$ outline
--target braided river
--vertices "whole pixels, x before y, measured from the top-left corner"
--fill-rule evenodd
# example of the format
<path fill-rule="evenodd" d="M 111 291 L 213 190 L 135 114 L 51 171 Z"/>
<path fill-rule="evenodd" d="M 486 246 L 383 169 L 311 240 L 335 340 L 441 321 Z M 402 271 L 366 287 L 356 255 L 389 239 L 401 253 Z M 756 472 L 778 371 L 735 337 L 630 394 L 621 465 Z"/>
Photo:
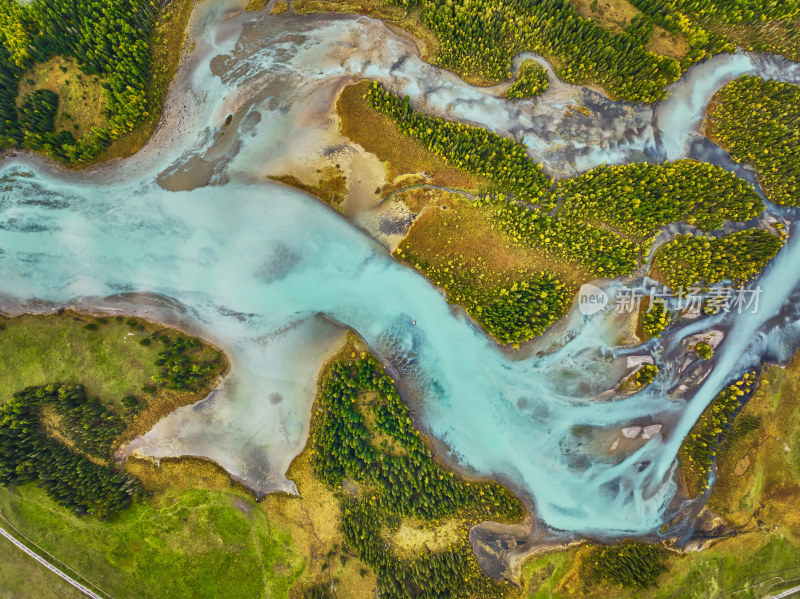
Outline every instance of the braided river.
<path fill-rule="evenodd" d="M 246 0 L 207 0 L 197 6 L 188 32 L 193 46 L 174 81 L 160 125 L 148 145 L 133 157 L 87 171 L 69 172 L 24 153 L 0 160 L 0 308 L 9 313 L 45 312 L 67 305 L 94 311 L 134 313 L 181 326 L 216 343 L 231 357 L 232 371 L 210 397 L 172 413 L 124 450 L 155 458 L 188 455 L 210 458 L 259 494 L 296 488 L 284 473 L 306 443 L 318 369 L 341 345 L 345 328 L 355 331 L 398 379 L 421 426 L 453 466 L 476 476 L 498 478 L 531 500 L 538 518 L 551 529 L 609 536 L 652 533 L 674 514 L 676 455 L 681 442 L 708 403 L 726 385 L 766 361 L 784 362 L 796 351 L 800 337 L 800 244 L 794 224 L 786 246 L 754 283 L 763 289 L 757 313 L 711 315 L 671 327 L 663 338 L 638 346 L 617 346 L 619 321 L 609 310 L 585 317 L 576 309 L 541 339 L 517 352 L 504 351 L 416 271 L 397 263 L 359 218 L 347 219 L 310 196 L 267 179 L 332 156 L 350 170 L 350 180 L 377 162 L 338 134 L 334 101 L 343 84 L 363 78 L 378 79 L 428 112 L 484 126 L 521 140 L 552 177 L 570 176 L 600 164 L 692 157 L 720 164 L 755 182 L 754 175 L 698 133 L 706 105 L 717 90 L 744 72 L 800 83 L 800 66 L 774 56 L 743 54 L 719 56 L 689 70 L 671 89 L 671 97 L 653 107 L 612 102 L 594 91 L 556 81 L 539 100 L 509 104 L 495 88 L 477 88 L 421 60 L 415 44 L 366 17 L 276 15 L 242 12 Z M 606 394 L 622 374 L 627 356 L 652 356 L 662 369 L 655 383 L 624 398 Z M 725 333 L 712 361 L 687 363 L 681 341 L 710 329 Z M 608 449 L 623 427 L 661 424 L 653 438 L 625 439 L 614 452 Z M 767 213 L 792 224 L 797 214 L 768 204 Z M 569 104 L 588 106 L 594 116 L 564 116 Z M 621 282 L 598 283 L 612 298 Z"/>

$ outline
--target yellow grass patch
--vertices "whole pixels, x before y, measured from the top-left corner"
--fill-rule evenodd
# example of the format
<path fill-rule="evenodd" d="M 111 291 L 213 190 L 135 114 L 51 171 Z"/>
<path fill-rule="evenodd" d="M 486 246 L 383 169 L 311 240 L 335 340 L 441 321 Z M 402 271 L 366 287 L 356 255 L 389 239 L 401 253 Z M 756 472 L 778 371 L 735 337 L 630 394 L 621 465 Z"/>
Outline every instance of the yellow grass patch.
<path fill-rule="evenodd" d="M 442 551 L 459 544 L 464 541 L 468 534 L 469 526 L 456 518 L 451 518 L 433 526 L 425 522 L 410 518 L 403 518 L 399 529 L 392 534 L 387 536 L 387 541 L 391 544 L 393 552 L 401 558 L 414 559 L 425 553 Z"/>
<path fill-rule="evenodd" d="M 569 285 L 576 288 L 591 277 L 581 266 L 552 255 L 544 248 L 525 247 L 516 242 L 508 235 L 494 226 L 490 207 L 473 205 L 463 198 L 454 194 L 437 190 L 412 190 L 398 196 L 415 212 L 422 211 L 400 246 L 401 250 L 429 261 L 433 266 L 440 267 L 450 266 L 460 273 L 475 268 L 482 275 L 481 283 L 490 289 L 504 280 L 531 277 L 543 271 L 554 273 Z"/>
<path fill-rule="evenodd" d="M 614 34 L 619 33 L 627 26 L 634 17 L 640 14 L 640 11 L 626 0 L 570 0 L 573 5 L 579 14 L 584 18 L 593 20 Z"/>
<path fill-rule="evenodd" d="M 309 183 L 303 181 L 292 175 L 272 176 L 268 178 L 302 190 L 318 198 L 327 204 L 338 209 L 344 201 L 348 192 L 346 179 L 339 165 L 327 165 L 317 170 L 317 181 Z"/>
<path fill-rule="evenodd" d="M 476 190 L 479 186 L 485 184 L 485 180 L 468 174 L 449 165 L 442 159 L 434 155 L 413 139 L 400 133 L 394 121 L 369 106 L 364 97 L 369 85 L 366 80 L 344 88 L 337 101 L 336 106 L 340 119 L 340 129 L 342 134 L 387 163 L 387 180 L 391 183 L 383 190 L 384 194 L 391 189 L 391 184 L 397 177 L 414 173 L 425 174 L 427 179 L 434 184 L 452 188 Z"/>
<path fill-rule="evenodd" d="M 104 126 L 106 122 L 105 113 L 107 102 L 101 80 L 96 76 L 86 74 L 80 71 L 74 59 L 57 56 L 45 62 L 36 64 L 21 76 L 17 101 L 18 107 L 26 95 L 38 89 L 47 89 L 58 94 L 59 101 L 55 122 L 55 131 L 69 130 L 77 139 L 90 132 L 91 128 Z"/>
<path fill-rule="evenodd" d="M 230 491 L 237 487 L 244 495 L 253 495 L 250 491 L 245 490 L 240 484 L 233 482 L 229 474 L 217 464 L 208 460 L 190 457 L 178 458 L 162 458 L 158 464 L 148 459 L 131 457 L 126 460 L 125 470 L 140 479 L 145 489 L 153 494 L 153 503 L 160 506 L 168 497 L 179 497 L 185 490 L 198 489 L 220 491 Z"/>
<path fill-rule="evenodd" d="M 679 34 L 668 31 L 657 25 L 654 25 L 651 37 L 645 49 L 656 54 L 673 58 L 677 60 L 681 60 L 685 57 L 689 50 L 689 44 L 685 37 Z"/>
<path fill-rule="evenodd" d="M 245 7 L 245 11 L 260 11 L 265 7 L 269 0 L 249 0 L 249 4 Z"/>

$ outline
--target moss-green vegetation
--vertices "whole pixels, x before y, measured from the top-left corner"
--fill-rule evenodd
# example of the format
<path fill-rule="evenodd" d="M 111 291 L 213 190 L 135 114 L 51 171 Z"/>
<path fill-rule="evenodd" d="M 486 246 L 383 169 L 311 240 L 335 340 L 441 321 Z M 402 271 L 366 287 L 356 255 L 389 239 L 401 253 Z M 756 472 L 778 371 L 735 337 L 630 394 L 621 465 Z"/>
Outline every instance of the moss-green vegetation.
<path fill-rule="evenodd" d="M 710 403 L 681 445 L 679 454 L 682 472 L 688 495 L 693 498 L 709 487 L 709 476 L 718 447 L 728 431 L 737 411 L 746 397 L 751 392 L 756 373 L 747 373 L 738 381 L 727 387 Z"/>
<path fill-rule="evenodd" d="M 648 308 L 640 312 L 640 323 L 642 331 L 647 338 L 660 337 L 662 332 L 669 324 L 671 318 L 671 314 L 665 305 L 665 302 L 661 299 L 655 299 L 648 304 Z"/>
<path fill-rule="evenodd" d="M 136 479 L 104 463 L 109 458 L 114 443 L 127 427 L 122 415 L 130 418 L 143 407 L 143 401 L 130 393 L 118 399 L 122 409 L 118 415 L 113 408 L 115 403 L 88 396 L 83 385 L 69 385 L 56 382 L 44 385 L 26 387 L 0 405 L 0 484 L 18 485 L 34 481 L 41 485 L 56 502 L 80 514 L 92 513 L 106 519 L 125 509 L 140 492 L 140 485 Z M 196 392 L 208 388 L 220 365 L 219 354 L 208 360 L 197 359 L 203 354 L 203 344 L 196 339 L 162 333 L 157 337 L 164 347 L 157 355 L 152 381 L 171 392 Z M 88 335 L 95 332 L 102 338 L 101 327 L 109 327 L 108 317 L 100 317 L 82 325 L 85 347 Z M 138 319 L 130 318 L 124 321 L 124 327 L 143 333 L 146 326 Z M 41 322 L 43 317 L 30 317 L 11 320 L 12 326 Z M 156 333 L 139 337 L 139 347 L 146 347 Z M 15 367 L 31 365 L 10 361 L 9 368 L 12 381 Z M 47 318 L 48 325 L 61 324 L 59 315 Z M 157 389 L 151 382 L 144 387 L 151 393 Z M 69 378 L 81 378 L 82 372 L 71 372 Z M 3 339 L 13 349 L 13 337 Z M 56 370 L 59 366 L 47 364 L 46 369 Z M 127 336 L 137 336 L 130 331 Z M 9 332 L 7 325 L 3 332 Z"/>
<path fill-rule="evenodd" d="M 713 128 L 712 135 L 715 140 L 728 150 L 735 161 L 749 163 L 757 169 L 760 180 L 768 197 L 777 203 L 793 206 L 800 205 L 800 156 L 797 150 L 800 145 L 800 86 L 745 76 L 732 82 L 722 89 L 717 96 L 718 103 L 710 112 Z"/>
<path fill-rule="evenodd" d="M 701 236 L 681 235 L 659 249 L 654 260 L 654 265 L 666 284 L 673 289 L 686 288 L 698 283 L 709 285 L 727 280 L 742 282 L 747 281 L 756 275 L 775 256 L 782 246 L 786 237 L 782 235 L 775 235 L 764 229 L 749 229 L 716 238 Z"/>
<path fill-rule="evenodd" d="M 488 518 L 516 520 L 522 517 L 522 506 L 507 490 L 496 484 L 467 482 L 438 464 L 411 422 L 408 412 L 389 378 L 374 358 L 363 352 L 358 358 L 338 360 L 332 364 L 321 381 L 312 430 L 312 463 L 318 476 L 332 489 L 341 490 L 341 526 L 346 546 L 377 572 L 380 595 L 389 597 L 431 596 L 472 597 L 497 597 L 509 595 L 511 588 L 507 584 L 496 582 L 481 573 L 466 537 L 454 547 L 413 558 L 400 557 L 387 547 L 382 535 L 398 530 L 401 516 L 410 516 L 429 521 L 434 525 L 444 518 L 456 516 L 468 522 L 475 522 Z"/>
<path fill-rule="evenodd" d="M 531 98 L 541 94 L 549 88 L 549 77 L 546 69 L 534 60 L 526 60 L 521 65 L 515 81 L 506 92 L 507 99 L 516 99 Z"/>
<path fill-rule="evenodd" d="M 107 518 L 126 508 L 141 489 L 136 479 L 109 466 L 110 453 L 123 435 L 130 436 L 142 432 L 168 411 L 197 399 L 195 394 L 209 390 L 215 377 L 226 365 L 224 358 L 214 348 L 206 348 L 199 340 L 187 338 L 137 318 L 93 317 L 68 311 L 44 316 L 27 315 L 3 320 L 0 356 L 4 365 L 3 389 L 0 399 L 0 443 L 1 447 L 0 483 L 17 485 L 36 481 L 59 503 L 78 513 L 92 513 Z M 141 342 L 159 338 L 161 351 Z M 13 385 L 23 387 L 27 383 L 35 384 L 15 393 Z M 112 379 L 119 373 L 120 380 Z"/>
<path fill-rule="evenodd" d="M 658 545 L 647 544 L 635 541 L 629 541 L 618 544 L 598 547 L 594 549 L 586 556 L 584 564 L 588 575 L 597 581 L 617 586 L 639 587 L 645 588 L 653 584 L 661 573 L 665 572 L 664 559 L 665 553 L 664 548 Z"/>
<path fill-rule="evenodd" d="M 155 467 L 130 459 L 123 472 L 110 465 L 110 452 L 121 434 L 128 434 L 141 418 L 197 400 L 196 393 L 169 389 L 190 387 L 205 394 L 226 360 L 216 350 L 159 325 L 136 318 L 96 317 L 68 311 L 44 316 L 23 316 L 2 320 L 0 359 L 4 366 L 4 387 L 26 381 L 87 379 L 87 388 L 69 385 L 31 387 L 11 398 L 10 392 L 0 403 L 0 479 L 11 486 L 0 486 L 0 525 L 75 577 L 112 597 L 239 597 L 256 596 L 283 597 L 304 572 L 307 558 L 299 554 L 288 531 L 275 525 L 248 493 L 232 485 L 229 478 L 210 467 L 189 478 L 168 465 L 163 478 L 153 472 Z M 165 378 L 154 393 L 141 393 L 142 386 L 156 386 L 153 376 Z M 131 494 L 138 490 L 140 477 L 147 493 L 131 504 Z M 0 594 L 11 592 L 14 582 L 1 579 Z M 192 365 L 213 363 L 211 370 L 193 371 Z M 160 360 L 171 363 L 170 374 L 163 374 Z M 107 518 L 85 517 L 87 511 Z M 34 583 L 43 575 L 33 574 Z"/>

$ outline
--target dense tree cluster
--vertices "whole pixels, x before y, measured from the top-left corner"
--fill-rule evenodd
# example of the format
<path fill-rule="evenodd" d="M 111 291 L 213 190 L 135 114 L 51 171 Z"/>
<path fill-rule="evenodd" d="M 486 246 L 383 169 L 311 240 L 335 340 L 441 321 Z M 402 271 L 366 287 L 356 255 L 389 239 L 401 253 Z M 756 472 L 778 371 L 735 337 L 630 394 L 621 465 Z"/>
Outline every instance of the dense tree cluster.
<path fill-rule="evenodd" d="M 644 364 L 635 372 L 633 379 L 634 382 L 637 387 L 643 387 L 653 382 L 658 374 L 659 370 L 657 366 L 653 364 Z"/>
<path fill-rule="evenodd" d="M 521 52 L 531 51 L 555 58 L 559 77 L 571 83 L 595 81 L 624 100 L 652 102 L 664 97 L 664 87 L 680 75 L 680 65 L 676 60 L 651 53 L 644 48 L 650 33 L 642 36 L 642 24 L 615 35 L 591 20 L 582 18 L 568 0 L 543 0 L 534 3 L 521 0 L 394 0 L 408 7 L 420 5 L 422 21 L 436 34 L 439 41 L 437 60 L 444 66 L 459 72 L 475 74 L 487 80 L 496 81 L 509 77 L 512 57 Z"/>
<path fill-rule="evenodd" d="M 75 439 L 77 443 L 96 442 L 102 445 L 107 442 L 108 427 L 100 425 L 96 431 L 91 424 L 108 419 L 101 410 L 91 409 L 95 402 L 87 401 L 82 388 L 63 385 L 49 385 L 28 388 L 15 394 L 11 400 L 0 407 L 0 483 L 7 485 L 37 482 L 59 504 L 82 514 L 92 513 L 102 517 L 109 517 L 128 506 L 141 489 L 138 480 L 122 472 L 116 472 L 111 468 L 96 464 L 48 435 L 42 422 L 41 409 L 48 405 L 65 416 L 70 431 L 80 430 L 80 436 Z"/>
<path fill-rule="evenodd" d="M 313 441 L 313 463 L 318 476 L 331 487 L 339 487 L 345 478 L 373 484 L 380 490 L 376 500 L 380 508 L 392 513 L 428 519 L 440 518 L 467 510 L 485 517 L 516 519 L 522 515 L 522 506 L 504 487 L 494 484 L 470 484 L 439 465 L 411 423 L 406 406 L 402 402 L 392 383 L 375 358 L 363 353 L 359 359 L 338 362 L 332 365 L 329 374 L 321 384 L 317 402 L 321 414 Z M 357 404 L 359 393 L 376 393 L 378 401 L 373 407 L 377 431 L 391 438 L 402 448 L 402 455 L 396 455 L 372 443 L 370 432 Z"/>
<path fill-rule="evenodd" d="M 49 402 L 61 416 L 61 427 L 78 449 L 85 453 L 92 454 L 102 457 L 107 457 L 113 441 L 123 430 L 125 425 L 121 418 L 107 407 L 103 405 L 99 398 L 91 398 L 87 397 L 84 387 L 80 385 L 71 386 L 61 385 L 51 394 Z"/>
<path fill-rule="evenodd" d="M 751 164 L 757 169 L 761 184 L 770 199 L 777 203 L 793 206 L 800 206 L 800 101 L 800 86 L 748 76 L 744 76 L 732 82 L 722 89 L 718 96 L 720 102 L 711 112 L 716 140 L 730 152 L 734 160 Z"/>
<path fill-rule="evenodd" d="M 29 4 L 22 5 L 14 0 L 0 0 L 0 84 L 0 147 L 24 147 L 41 150 L 47 155 L 73 162 L 85 161 L 95 156 L 112 140 L 132 130 L 148 116 L 150 108 L 147 96 L 151 59 L 149 41 L 159 7 L 153 0 L 36 0 Z M 107 126 L 94 128 L 83 138 L 75 140 L 71 133 L 64 131 L 53 133 L 51 128 L 31 135 L 17 110 L 16 99 L 19 80 L 28 67 L 57 55 L 75 58 L 83 73 L 103 78 L 107 103 Z"/>
<path fill-rule="evenodd" d="M 413 109 L 407 97 L 401 98 L 386 89 L 378 82 L 374 82 L 365 97 L 371 106 L 394 120 L 400 132 L 417 140 L 430 151 L 461 170 L 487 178 L 501 189 L 508 191 L 528 202 L 535 203 L 545 194 L 551 184 L 550 180 L 528 156 L 526 147 L 521 143 L 498 135 L 485 129 L 426 115 Z"/>
<path fill-rule="evenodd" d="M 460 274 L 451 266 L 440 268 L 433 266 L 424 258 L 401 246 L 396 252 L 397 257 L 415 266 L 430 280 L 445 291 L 448 302 L 460 305 L 489 333 L 502 343 L 515 345 L 541 334 L 548 327 L 565 314 L 569 306 L 572 294 L 565 284 L 554 275 L 544 272 L 527 280 L 514 281 L 488 290 L 479 282 L 480 275 L 475 268 Z"/>
<path fill-rule="evenodd" d="M 516 79 L 506 92 L 506 97 L 513 100 L 516 99 L 531 98 L 539 95 L 548 89 L 550 83 L 547 71 L 544 67 L 535 61 L 531 60 L 526 60 L 521 65 Z"/>
<path fill-rule="evenodd" d="M 400 516 L 410 516 L 434 522 L 445 517 L 498 518 L 504 520 L 518 520 L 523 514 L 522 506 L 505 488 L 495 484 L 467 482 L 438 464 L 416 429 L 391 380 L 373 356 L 363 353 L 357 358 L 340 360 L 332 364 L 320 383 L 312 434 L 312 463 L 316 473 L 330 487 L 341 490 L 344 479 L 359 484 L 359 498 L 341 493 L 341 526 L 347 548 L 356 552 L 364 563 L 374 568 L 382 596 L 393 598 L 431 597 L 503 597 L 508 585 L 496 582 L 483 575 L 466 540 L 447 550 L 424 554 L 417 559 L 402 559 L 395 556 L 384 540 L 384 530 L 398 527 Z M 368 426 L 365 412 L 371 410 Z"/>
<path fill-rule="evenodd" d="M 752 390 L 756 377 L 754 371 L 746 374 L 741 379 L 724 389 L 707 407 L 683 442 L 679 452 L 682 471 L 690 497 L 694 497 L 709 487 L 709 477 L 717 449 L 727 432 L 745 398 Z"/>
<path fill-rule="evenodd" d="M 381 534 L 386 517 L 373 502 L 343 496 L 341 508 L 341 526 L 345 544 L 356 552 L 361 560 L 376 572 L 381 597 L 392 599 L 436 598 L 445 599 L 472 599 L 478 597 L 485 599 L 507 597 L 513 594 L 508 585 L 494 581 L 483 574 L 477 564 L 469 544 L 465 542 L 444 551 L 425 553 L 415 559 L 401 559 L 388 550 Z"/>
<path fill-rule="evenodd" d="M 777 254 L 784 242 L 784 237 L 775 235 L 763 229 L 748 229 L 717 238 L 702 236 L 681 235 L 659 249 L 654 260 L 655 266 L 661 274 L 666 284 L 673 289 L 688 288 L 696 284 L 710 285 L 726 280 L 741 282 L 750 280 Z"/>
<path fill-rule="evenodd" d="M 45 134 L 53 131 L 59 99 L 58 94 L 49 90 L 43 89 L 39 89 L 24 97 L 19 110 L 19 119 L 22 126 L 25 131 L 35 134 Z"/>
<path fill-rule="evenodd" d="M 500 196 L 494 195 L 481 198 L 478 203 L 492 207 L 493 216 L 499 228 L 518 241 L 532 246 L 545 247 L 556 255 L 582 264 L 593 274 L 600 277 L 613 277 L 629 274 L 634 270 L 642 250 L 640 245 L 612 231 L 581 222 L 576 219 L 565 219 L 545 213 Z"/>
<path fill-rule="evenodd" d="M 689 43 L 688 53 L 681 63 L 684 68 L 702 59 L 721 52 L 732 52 L 739 45 L 755 50 L 781 53 L 795 60 L 799 56 L 797 47 L 798 31 L 797 27 L 798 9 L 797 0 L 782 1 L 766 0 L 630 0 L 632 4 L 655 23 L 676 34 L 682 35 Z M 783 32 L 779 35 L 751 36 L 753 32 L 758 32 L 767 23 L 773 26 L 768 28 L 773 32 Z"/>
<path fill-rule="evenodd" d="M 694 350 L 698 356 L 702 359 L 708 359 L 712 358 L 714 354 L 714 349 L 708 342 L 700 341 L 695 345 Z"/>
<path fill-rule="evenodd" d="M 728 24 L 751 23 L 760 23 L 765 21 L 780 20 L 789 22 L 800 18 L 800 2 L 795 0 L 647 0 L 643 2 L 639 0 L 632 0 L 635 6 L 657 7 L 658 11 L 651 8 L 648 12 L 655 14 L 660 13 L 666 17 L 672 16 L 672 22 L 681 20 L 679 15 L 686 15 L 707 20 L 714 19 Z M 684 17 L 684 21 L 689 20 Z"/>
<path fill-rule="evenodd" d="M 197 356 L 204 346 L 198 339 L 179 337 L 171 338 L 161 335 L 160 340 L 166 347 L 159 353 L 155 364 L 160 367 L 160 372 L 153 376 L 153 380 L 167 389 L 175 391 L 197 391 L 206 385 L 218 362 L 198 360 Z"/>
<path fill-rule="evenodd" d="M 533 3 L 522 0 L 386 0 L 410 8 L 420 7 L 421 20 L 440 40 L 436 59 L 441 65 L 463 74 L 476 75 L 487 82 L 495 82 L 511 76 L 510 69 L 511 61 L 519 52 L 534 51 L 551 59 L 559 77 L 570 83 L 597 82 L 618 98 L 630 101 L 654 102 L 665 97 L 665 86 L 673 82 L 681 72 L 696 62 L 722 52 L 732 52 L 740 45 L 751 45 L 757 50 L 781 52 L 796 60 L 798 55 L 798 0 L 630 0 L 640 12 L 619 32 L 613 33 L 591 19 L 583 18 L 569 0 L 539 0 Z M 656 54 L 648 50 L 655 24 L 687 40 L 688 46 L 684 57 L 676 59 Z M 777 41 L 771 33 L 761 39 L 749 39 L 748 32 L 757 30 L 774 21 L 773 31 L 782 31 Z"/>
<path fill-rule="evenodd" d="M 640 322 L 643 333 L 649 338 L 654 337 L 660 337 L 662 332 L 669 324 L 672 315 L 666 307 L 664 300 L 656 298 L 650 304 L 647 310 L 643 310 L 640 315 Z"/>
<path fill-rule="evenodd" d="M 666 572 L 664 548 L 658 545 L 644 543 L 637 541 L 627 541 L 619 544 L 596 547 L 584 558 L 584 568 L 589 577 L 599 582 L 603 582 L 618 586 L 631 586 L 645 588 L 652 585 L 661 573 Z"/>
<path fill-rule="evenodd" d="M 717 166 L 689 160 L 660 164 L 637 163 L 620 166 L 601 166 L 577 177 L 559 181 L 555 195 L 561 203 L 560 215 L 591 221 L 599 219 L 610 224 L 622 232 L 641 237 L 650 237 L 661 227 L 669 223 L 682 221 L 707 231 L 717 229 L 727 220 L 744 221 L 759 215 L 764 207 L 758 195 L 750 184 Z"/>

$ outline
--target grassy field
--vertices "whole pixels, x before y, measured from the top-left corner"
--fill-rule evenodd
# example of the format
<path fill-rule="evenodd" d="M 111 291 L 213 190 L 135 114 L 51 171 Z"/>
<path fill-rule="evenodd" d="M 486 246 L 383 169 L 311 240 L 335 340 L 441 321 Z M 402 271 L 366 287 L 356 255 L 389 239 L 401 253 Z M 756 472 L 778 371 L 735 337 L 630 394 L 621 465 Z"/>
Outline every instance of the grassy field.
<path fill-rule="evenodd" d="M 101 318 L 68 310 L 60 314 L 38 315 L 24 315 L 12 318 L 0 318 L 0 362 L 4 373 L 0 380 L 0 403 L 8 400 L 13 393 L 29 386 L 56 383 L 83 384 L 89 396 L 99 397 L 119 414 L 124 414 L 121 399 L 130 394 L 145 402 L 146 406 L 129 424 L 124 438 L 129 438 L 150 429 L 161 418 L 181 406 L 196 402 L 207 394 L 217 382 L 213 376 L 209 387 L 196 393 L 159 390 L 154 393 L 144 392 L 143 387 L 153 384 L 152 377 L 158 370 L 155 362 L 163 346 L 158 340 L 144 346 L 139 341 L 157 332 L 174 338 L 179 332 L 142 319 L 110 316 Z M 227 358 L 212 346 L 206 344 L 198 357 L 204 360 L 219 359 L 216 375 L 227 371 Z"/>
<path fill-rule="evenodd" d="M 248 492 L 236 485 L 217 466 L 197 460 L 187 460 L 178 467 L 168 464 L 161 468 L 132 459 L 125 467 L 142 480 L 150 497 L 108 522 L 76 515 L 56 505 L 42 490 L 33 485 L 0 489 L 0 525 L 27 542 L 50 560 L 113 597 L 287 597 L 289 587 L 305 569 L 305 558 L 296 550 L 289 532 L 276 526 Z M 2 320 L 0 356 L 4 376 L 0 380 L 0 398 L 7 398 L 15 391 L 26 386 L 55 382 L 79 383 L 124 414 L 120 401 L 126 394 L 145 398 L 147 408 L 130 423 L 127 436 L 145 430 L 167 411 L 202 398 L 210 387 L 193 394 L 159 391 L 155 394 L 141 393 L 157 370 L 155 361 L 162 345 L 158 340 L 144 346 L 140 342 L 155 333 L 174 337 L 180 332 L 140 319 L 110 316 L 102 318 L 66 310 L 60 314 L 21 316 Z M 3 547 L 4 568 L 13 568 L 23 558 L 31 561 L 19 575 L 0 578 L 0 596 L 13 596 L 28 578 L 45 586 L 48 574 L 17 549 Z M 225 358 L 214 348 L 205 344 L 200 356 L 204 360 L 219 358 L 219 373 L 226 368 Z"/>
<path fill-rule="evenodd" d="M 27 599 L 31 597 L 36 597 L 40 599 L 79 599 L 85 597 L 82 593 L 42 566 L 4 538 L 0 538 L 0 595 L 5 599 Z"/>
<path fill-rule="evenodd" d="M 614 34 L 621 33 L 634 17 L 642 13 L 627 0 L 570 0 L 573 5 L 581 17 L 593 20 Z"/>
<path fill-rule="evenodd" d="M 540 599 L 583 597 L 588 599 L 625 598 L 656 599 L 712 599 L 737 590 L 733 597 L 750 599 L 763 598 L 800 583 L 800 546 L 777 533 L 760 532 L 727 538 L 702 551 L 685 554 L 671 553 L 666 562 L 668 571 L 659 578 L 656 585 L 647 589 L 625 588 L 589 584 L 583 572 L 582 562 L 588 553 L 590 546 L 582 545 L 532 558 L 522 568 L 523 587 L 520 597 Z"/>
<path fill-rule="evenodd" d="M 260 502 L 213 463 L 196 459 L 164 460 L 160 466 L 132 458 L 124 468 L 140 479 L 149 496 L 110 522 L 76 515 L 57 505 L 34 484 L 0 489 L 0 524 L 71 574 L 114 597 L 288 597 L 295 582 L 301 583 L 291 596 L 302 597 L 302 590 L 321 584 L 327 588 L 339 586 L 337 597 L 365 597 L 375 588 L 374 578 L 357 559 L 342 553 L 338 521 L 338 499 L 312 476 L 306 451 L 293 464 L 290 474 L 297 482 L 304 499 L 281 494 L 271 495 Z M 108 317 L 103 319 L 67 310 L 61 314 L 17 317 L 0 321 L 0 364 L 3 368 L 2 398 L 25 386 L 58 381 L 80 383 L 118 409 L 120 399 L 129 394 L 139 395 L 156 371 L 155 360 L 161 344 L 141 345 L 140 341 L 155 332 L 176 336 L 179 332 L 139 319 Z M 72 596 L 53 594 L 17 594 L 26 581 L 47 586 L 48 573 L 16 548 L 2 546 L 0 573 L 7 570 L 20 573 L 0 577 L 0 597 L 27 596 Z M 164 410 L 198 400 L 208 389 L 197 394 L 160 392 L 147 397 L 147 409 L 136 418 L 125 434 L 146 430 L 155 418 L 155 407 Z M 218 350 L 205 346 L 202 359 L 214 359 Z M 225 357 L 220 355 L 220 371 L 226 367 Z"/>
<path fill-rule="evenodd" d="M 286 597 L 288 589 L 304 568 L 304 559 L 297 552 L 288 533 L 278 528 L 245 492 L 234 490 L 226 491 L 198 489 L 164 493 L 147 504 L 141 504 L 108 523 L 93 518 L 76 516 L 54 504 L 43 491 L 32 485 L 12 489 L 0 488 L 0 511 L 9 522 L 37 546 L 78 572 L 96 586 L 112 597 Z"/>
<path fill-rule="evenodd" d="M 27 94 L 37 89 L 47 89 L 59 94 L 59 104 L 55 121 L 55 131 L 65 129 L 71 132 L 78 140 L 90 131 L 91 127 L 99 127 L 105 125 L 106 98 L 101 79 L 82 73 L 73 59 L 67 59 L 57 56 L 43 63 L 37 63 L 21 77 L 17 101 L 19 106 Z"/>
<path fill-rule="evenodd" d="M 774 367 L 765 373 L 761 386 L 736 419 L 731 433 L 722 448 L 717 461 L 719 479 L 708 506 L 737 525 L 750 530 L 758 529 L 758 520 L 782 526 L 794 538 L 800 542 L 800 513 L 797 509 L 800 498 L 800 407 L 800 359 L 796 357 L 786 369 Z"/>

